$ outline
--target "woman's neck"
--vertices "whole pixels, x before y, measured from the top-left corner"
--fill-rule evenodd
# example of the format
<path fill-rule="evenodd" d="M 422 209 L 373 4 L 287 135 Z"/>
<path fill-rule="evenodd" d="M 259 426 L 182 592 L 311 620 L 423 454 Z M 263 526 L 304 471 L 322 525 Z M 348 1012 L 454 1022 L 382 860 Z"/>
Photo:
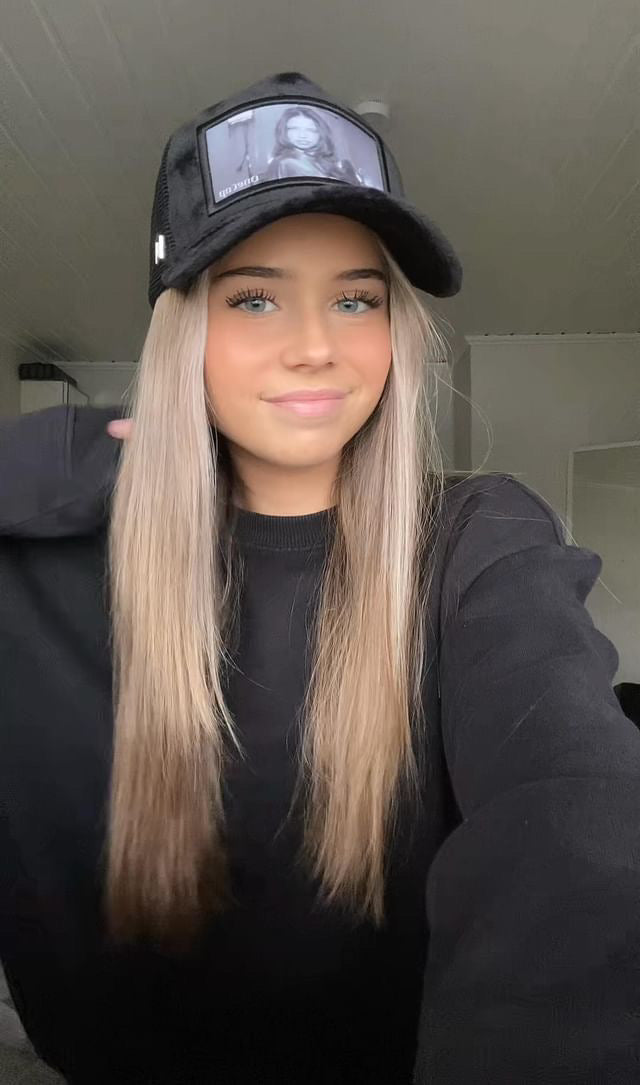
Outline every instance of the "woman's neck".
<path fill-rule="evenodd" d="M 337 504 L 336 481 L 339 460 L 302 467 L 280 466 L 256 460 L 239 451 L 233 455 L 236 482 L 231 503 L 242 509 L 268 516 L 301 516 L 310 515 L 332 508 Z"/>

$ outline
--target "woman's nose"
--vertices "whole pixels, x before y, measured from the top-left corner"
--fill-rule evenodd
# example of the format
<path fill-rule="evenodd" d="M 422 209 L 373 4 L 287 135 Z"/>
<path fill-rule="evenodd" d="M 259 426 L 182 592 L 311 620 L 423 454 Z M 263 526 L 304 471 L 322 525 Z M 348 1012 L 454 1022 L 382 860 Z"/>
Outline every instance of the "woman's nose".
<path fill-rule="evenodd" d="M 293 328 L 284 352 L 286 363 L 295 365 L 303 363 L 319 365 L 324 364 L 333 359 L 336 349 L 335 340 L 332 334 L 327 314 L 320 313 L 316 309 L 312 312 L 307 311 L 301 319 L 297 321 Z"/>

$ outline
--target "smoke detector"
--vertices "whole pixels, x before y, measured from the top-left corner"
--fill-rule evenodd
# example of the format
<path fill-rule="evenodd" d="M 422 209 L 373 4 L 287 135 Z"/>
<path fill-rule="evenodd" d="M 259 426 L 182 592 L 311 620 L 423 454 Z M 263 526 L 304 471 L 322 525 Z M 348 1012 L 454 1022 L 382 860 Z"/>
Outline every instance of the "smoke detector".
<path fill-rule="evenodd" d="M 355 112 L 362 116 L 371 126 L 381 131 L 387 130 L 390 125 L 390 108 L 387 102 L 378 97 L 359 101 L 355 106 Z"/>

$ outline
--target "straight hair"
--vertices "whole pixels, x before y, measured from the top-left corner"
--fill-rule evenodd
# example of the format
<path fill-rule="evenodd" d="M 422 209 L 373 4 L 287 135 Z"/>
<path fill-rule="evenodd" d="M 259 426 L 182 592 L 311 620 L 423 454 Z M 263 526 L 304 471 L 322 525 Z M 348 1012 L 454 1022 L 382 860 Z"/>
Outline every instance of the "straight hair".
<path fill-rule="evenodd" d="M 242 742 L 225 699 L 225 673 L 233 663 L 229 648 L 242 590 L 242 563 L 232 536 L 234 474 L 205 389 L 204 364 L 208 316 L 209 271 L 204 271 L 187 293 L 167 288 L 157 300 L 127 404 L 136 426 L 123 448 L 112 497 L 107 537 L 113 672 L 114 740 L 106 848 L 105 905 L 108 929 L 116 942 L 148 937 L 170 945 L 189 945 L 207 917 L 229 906 L 232 897 L 224 839 L 223 777 L 228 756 L 242 753 Z M 336 903 L 377 926 L 383 922 L 387 858 L 401 793 L 418 803 L 425 740 L 422 681 L 427 648 L 424 619 L 431 580 L 429 547 L 438 520 L 444 477 L 432 410 L 438 378 L 426 363 L 440 361 L 447 349 L 433 316 L 380 241 L 388 281 L 392 361 L 384 391 L 372 415 L 343 449 L 335 490 L 335 527 L 328 544 L 310 635 L 311 671 L 301 714 L 298 777 L 294 800 L 303 800 L 303 843 L 300 857 L 326 905 Z"/>

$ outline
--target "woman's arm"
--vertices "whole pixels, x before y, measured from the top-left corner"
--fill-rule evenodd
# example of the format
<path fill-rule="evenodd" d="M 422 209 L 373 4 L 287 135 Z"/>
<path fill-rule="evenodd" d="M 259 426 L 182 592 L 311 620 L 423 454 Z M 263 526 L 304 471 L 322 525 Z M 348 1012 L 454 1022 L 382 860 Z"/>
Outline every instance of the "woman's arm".
<path fill-rule="evenodd" d="M 123 413 L 121 407 L 56 406 L 24 415 L 0 419 L 0 534 L 28 537 L 52 537 L 85 534 L 94 531 L 104 523 L 107 511 L 107 500 L 114 482 L 122 442 L 107 434 L 106 426 L 113 419 L 120 419 Z"/>
<path fill-rule="evenodd" d="M 462 821 L 441 847 L 428 875 L 427 906 L 431 933 L 415 1078 L 416 1085 L 569 1085 L 630 1084 L 640 1082 L 640 731 L 622 712 L 611 685 L 619 662 L 617 649 L 594 625 L 584 603 L 603 567 L 595 551 L 564 544 L 560 523 L 552 510 L 524 485 L 504 474 L 499 481 L 482 479 L 458 518 L 443 582 L 440 651 L 441 715 L 446 757 Z"/>

